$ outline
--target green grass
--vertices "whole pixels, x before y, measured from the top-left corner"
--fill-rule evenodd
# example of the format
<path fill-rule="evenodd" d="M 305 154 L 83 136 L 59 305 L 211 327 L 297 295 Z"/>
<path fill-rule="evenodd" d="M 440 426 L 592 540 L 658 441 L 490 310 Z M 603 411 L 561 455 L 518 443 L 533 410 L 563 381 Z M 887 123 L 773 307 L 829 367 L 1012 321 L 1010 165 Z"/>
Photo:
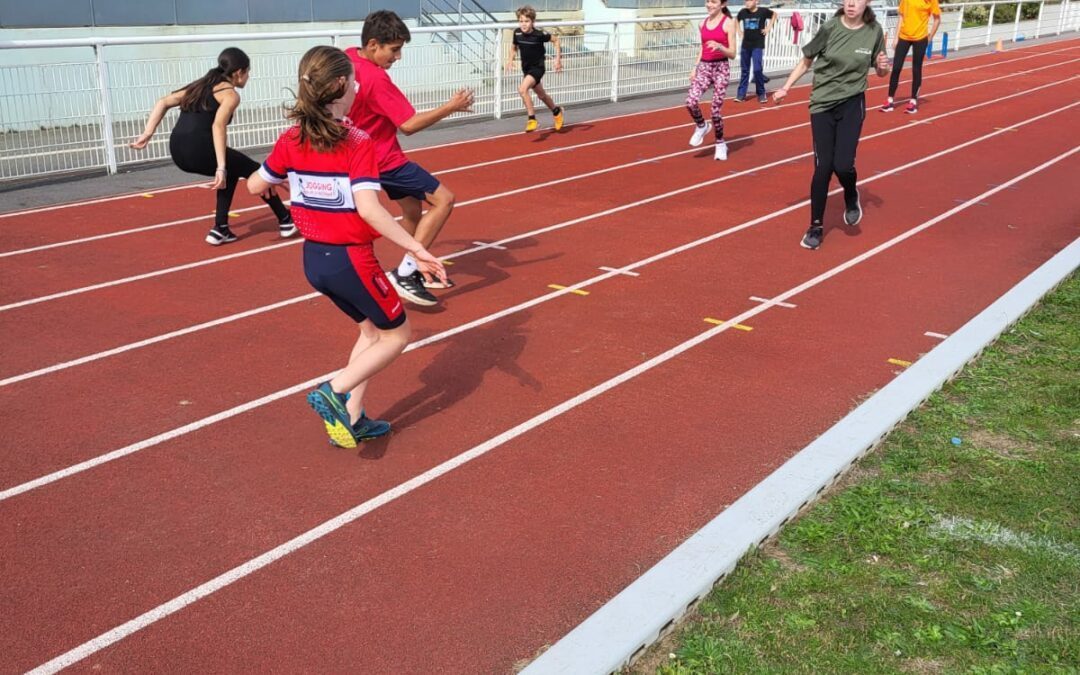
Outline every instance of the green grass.
<path fill-rule="evenodd" d="M 778 540 L 744 558 L 736 572 L 699 605 L 697 613 L 641 660 L 631 672 L 676 675 L 694 673 L 1080 673 L 1080 275 L 1075 274 L 973 364 L 897 428 L 879 449 L 860 462 L 841 486 L 782 532 Z"/>

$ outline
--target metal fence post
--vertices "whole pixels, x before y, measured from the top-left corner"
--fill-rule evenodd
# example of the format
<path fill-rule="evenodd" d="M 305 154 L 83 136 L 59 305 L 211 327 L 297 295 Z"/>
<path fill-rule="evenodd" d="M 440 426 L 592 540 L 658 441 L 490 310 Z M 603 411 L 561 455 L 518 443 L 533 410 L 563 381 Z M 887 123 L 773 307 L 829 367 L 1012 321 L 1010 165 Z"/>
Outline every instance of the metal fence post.
<path fill-rule="evenodd" d="M 990 13 L 988 23 L 987 32 L 985 38 L 984 44 L 989 45 L 991 41 L 991 35 L 994 23 L 994 19 L 996 11 L 996 3 L 992 3 L 990 7 Z"/>
<path fill-rule="evenodd" d="M 1019 34 L 1018 32 L 1019 28 L 1019 24 L 1021 16 L 1023 1 L 1017 3 L 1016 14 L 1014 21 L 1014 30 L 1013 37 L 1012 41 L 1015 43 Z"/>
<path fill-rule="evenodd" d="M 495 49 L 494 86 L 493 93 L 494 98 L 493 105 L 493 115 L 494 119 L 501 119 L 502 115 L 502 88 L 503 72 L 504 30 L 500 28 L 496 32 Z"/>
<path fill-rule="evenodd" d="M 98 43 L 93 46 L 98 73 L 98 82 L 101 105 L 103 139 L 105 146 L 105 153 L 107 170 L 111 174 L 117 174 L 117 163 L 113 125 L 113 117 L 110 96 L 110 89 L 107 65 L 104 58 L 104 45 Z"/>
<path fill-rule="evenodd" d="M 616 22 L 613 26 L 611 54 L 611 87 L 610 100 L 617 103 L 618 97 L 619 54 L 620 28 L 620 24 Z"/>
<path fill-rule="evenodd" d="M 1043 18 L 1043 14 L 1045 6 L 1045 0 L 1041 0 L 1039 5 L 1039 9 L 1035 31 L 1035 39 L 1039 38 L 1041 33 L 1041 26 Z"/>
<path fill-rule="evenodd" d="M 961 43 L 962 35 L 963 22 L 966 5 L 961 5 L 957 27 L 957 32 L 954 51 L 959 51 Z"/>

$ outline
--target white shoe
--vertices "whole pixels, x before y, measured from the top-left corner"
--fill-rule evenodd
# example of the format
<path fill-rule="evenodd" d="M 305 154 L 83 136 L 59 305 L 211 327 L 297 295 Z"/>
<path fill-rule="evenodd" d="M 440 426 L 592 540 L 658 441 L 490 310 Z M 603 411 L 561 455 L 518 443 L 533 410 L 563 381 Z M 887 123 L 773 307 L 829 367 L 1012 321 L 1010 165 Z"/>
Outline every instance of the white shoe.
<path fill-rule="evenodd" d="M 707 122 L 702 126 L 696 126 L 693 134 L 689 142 L 690 147 L 698 147 L 702 145 L 705 136 L 712 128 L 711 122 Z"/>
<path fill-rule="evenodd" d="M 722 142 L 717 143 L 715 147 L 714 159 L 717 160 L 726 161 L 728 157 L 728 152 L 727 147 L 725 142 L 721 141 Z"/>

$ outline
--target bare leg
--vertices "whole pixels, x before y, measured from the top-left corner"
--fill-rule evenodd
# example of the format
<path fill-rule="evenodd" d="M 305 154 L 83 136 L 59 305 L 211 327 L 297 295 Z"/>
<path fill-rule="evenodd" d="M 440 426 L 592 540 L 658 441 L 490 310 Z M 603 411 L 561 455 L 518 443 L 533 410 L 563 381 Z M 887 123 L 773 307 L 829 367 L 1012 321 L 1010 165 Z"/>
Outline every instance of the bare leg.
<path fill-rule="evenodd" d="M 349 363 L 356 361 L 365 351 L 379 341 L 381 333 L 370 320 L 359 323 L 360 335 L 350 355 Z M 364 409 L 363 399 L 370 379 L 363 381 L 350 391 L 351 396 L 346 406 L 350 414 L 351 422 L 355 424 Z"/>
<path fill-rule="evenodd" d="M 411 327 L 407 319 L 402 325 L 390 330 L 381 330 L 371 325 L 370 330 L 365 328 L 371 321 L 366 321 L 361 324 L 361 334 L 351 354 L 349 364 L 329 382 L 335 392 L 352 392 L 352 396 L 347 404 L 352 422 L 358 420 L 362 402 L 361 398 L 366 388 L 368 380 L 387 366 L 405 349 L 411 336 Z"/>
<path fill-rule="evenodd" d="M 534 90 L 537 96 L 548 108 L 550 110 L 554 111 L 556 106 L 552 98 L 547 93 L 541 84 L 537 83 L 534 88 Z"/>
<path fill-rule="evenodd" d="M 413 235 L 426 249 L 430 247 L 453 211 L 455 202 L 455 195 L 441 183 L 434 193 L 428 193 L 426 197 L 431 206 L 420 218 Z"/>
<path fill-rule="evenodd" d="M 535 110 L 531 96 L 529 92 L 533 87 L 537 86 L 534 76 L 526 75 L 519 86 L 518 91 L 524 103 L 528 116 L 535 116 Z"/>

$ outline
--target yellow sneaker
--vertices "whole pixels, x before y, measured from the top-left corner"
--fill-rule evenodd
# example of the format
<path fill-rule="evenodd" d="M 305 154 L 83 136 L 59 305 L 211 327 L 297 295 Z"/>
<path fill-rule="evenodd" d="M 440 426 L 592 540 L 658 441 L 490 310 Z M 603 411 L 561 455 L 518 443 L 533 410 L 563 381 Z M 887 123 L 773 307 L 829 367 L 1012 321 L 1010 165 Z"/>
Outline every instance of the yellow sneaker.
<path fill-rule="evenodd" d="M 538 121 L 535 119 L 528 119 L 525 130 L 527 133 L 537 130 L 538 126 Z"/>
<path fill-rule="evenodd" d="M 563 127 L 564 121 L 563 111 L 560 107 L 559 113 L 554 116 L 554 128 L 557 132 Z"/>

